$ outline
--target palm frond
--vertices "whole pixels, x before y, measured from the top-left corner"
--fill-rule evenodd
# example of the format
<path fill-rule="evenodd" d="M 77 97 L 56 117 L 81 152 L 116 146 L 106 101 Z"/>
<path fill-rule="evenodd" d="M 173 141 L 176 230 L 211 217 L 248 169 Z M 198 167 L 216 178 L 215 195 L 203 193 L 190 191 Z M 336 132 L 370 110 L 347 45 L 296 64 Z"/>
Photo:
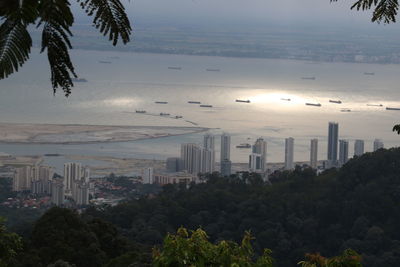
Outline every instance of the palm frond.
<path fill-rule="evenodd" d="M 393 131 L 398 133 L 399 135 L 400 133 L 400 124 L 397 125 L 396 124 L 393 128 Z"/>
<path fill-rule="evenodd" d="M 398 13 L 399 5 L 398 0 L 357 0 L 351 7 L 351 9 L 363 10 L 367 10 L 374 9 L 372 17 L 372 22 L 382 22 L 387 23 L 396 22 L 396 17 Z M 331 2 L 336 2 L 339 0 L 331 0 Z"/>
<path fill-rule="evenodd" d="M 0 79 L 6 78 L 14 72 L 18 71 L 18 68 L 22 66 L 29 57 L 30 50 L 32 45 L 32 41 L 30 36 L 26 28 L 26 26 L 19 21 L 16 21 L 8 19 L 0 26 Z"/>
<path fill-rule="evenodd" d="M 71 78 L 71 73 L 74 77 L 78 77 L 75 73 L 74 68 L 69 55 L 69 51 L 72 47 L 69 40 L 69 36 L 73 36 L 72 35 L 69 29 L 73 22 L 73 16 L 70 10 L 68 1 L 64 0 L 42 0 L 40 8 L 40 12 L 41 20 L 38 25 L 44 24 L 42 35 L 42 39 L 41 52 L 47 49 L 47 53 L 51 71 L 51 80 L 54 93 L 58 87 L 61 87 L 67 97 L 71 92 L 71 88 L 73 85 Z"/>
<path fill-rule="evenodd" d="M 119 37 L 121 37 L 123 43 L 125 44 L 130 41 L 130 35 L 132 30 L 130 24 L 129 20 L 125 12 L 125 8 L 124 7 L 119 0 L 77 0 L 85 11 L 89 16 L 94 16 L 93 23 L 95 27 L 99 29 L 104 36 L 109 35 L 109 40 L 112 41 L 114 46 L 117 44 Z"/>

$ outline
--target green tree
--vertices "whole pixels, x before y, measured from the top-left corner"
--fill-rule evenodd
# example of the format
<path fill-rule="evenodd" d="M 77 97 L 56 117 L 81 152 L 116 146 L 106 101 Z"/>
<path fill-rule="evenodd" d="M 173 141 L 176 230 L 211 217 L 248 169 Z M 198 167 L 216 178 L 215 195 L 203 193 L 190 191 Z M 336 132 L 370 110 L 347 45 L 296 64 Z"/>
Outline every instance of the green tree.
<path fill-rule="evenodd" d="M 59 86 L 64 92 L 67 97 L 70 93 L 73 82 L 70 76 L 77 77 L 69 55 L 69 49 L 73 49 L 69 39 L 72 35 L 71 28 L 74 22 L 74 16 L 70 8 L 71 0 L 2 0 L 0 3 L 0 20 L 2 23 L 0 26 L 0 80 L 6 78 L 11 74 L 15 72 L 28 60 L 32 45 L 32 40 L 27 28 L 32 25 L 42 29 L 41 53 L 47 50 L 47 54 L 50 66 L 51 74 L 51 80 L 54 93 Z M 93 25 L 104 35 L 108 35 L 110 41 L 116 46 L 119 39 L 125 44 L 130 41 L 131 28 L 129 20 L 125 12 L 124 7 L 119 0 L 76 0 L 88 16 L 93 16 Z"/>
<path fill-rule="evenodd" d="M 264 250 L 264 254 L 255 261 L 253 261 L 254 255 L 253 249 L 251 243 L 252 237 L 249 232 L 246 232 L 240 245 L 231 241 L 221 241 L 216 244 L 209 242 L 207 234 L 203 230 L 198 229 L 190 233 L 184 228 L 179 228 L 176 235 L 168 234 L 163 243 L 162 251 L 154 248 L 153 257 L 153 266 L 158 267 L 177 267 L 194 266 L 198 267 L 213 266 L 248 267 L 254 266 L 273 267 L 273 262 L 270 256 L 271 251 L 267 249 Z"/>
<path fill-rule="evenodd" d="M 22 240 L 17 234 L 8 232 L 4 224 L 4 219 L 0 218 L 0 267 L 14 266 L 17 256 L 18 252 L 22 249 Z"/>
<path fill-rule="evenodd" d="M 361 256 L 356 253 L 355 251 L 349 249 L 344 251 L 342 255 L 330 258 L 326 258 L 322 256 L 319 254 L 306 254 L 306 261 L 302 261 L 297 264 L 303 267 L 362 267 L 361 260 Z"/>

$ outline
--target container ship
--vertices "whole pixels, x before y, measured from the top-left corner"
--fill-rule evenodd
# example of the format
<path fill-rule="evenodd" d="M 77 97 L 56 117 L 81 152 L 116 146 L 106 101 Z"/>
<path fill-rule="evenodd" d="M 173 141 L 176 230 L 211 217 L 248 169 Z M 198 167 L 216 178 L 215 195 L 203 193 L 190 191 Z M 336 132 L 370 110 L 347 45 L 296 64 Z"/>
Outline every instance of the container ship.
<path fill-rule="evenodd" d="M 305 103 L 305 105 L 310 106 L 314 106 L 319 107 L 323 106 L 319 103 Z"/>
<path fill-rule="evenodd" d="M 238 145 L 237 144 L 236 148 L 251 148 L 251 145 L 247 143 L 242 144 Z"/>

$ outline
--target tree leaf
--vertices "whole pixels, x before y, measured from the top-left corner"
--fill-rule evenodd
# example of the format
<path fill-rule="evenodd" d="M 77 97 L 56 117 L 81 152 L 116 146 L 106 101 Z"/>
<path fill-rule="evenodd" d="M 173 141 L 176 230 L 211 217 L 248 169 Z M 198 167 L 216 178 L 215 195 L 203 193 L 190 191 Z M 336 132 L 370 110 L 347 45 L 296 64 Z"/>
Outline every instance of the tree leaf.
<path fill-rule="evenodd" d="M 26 26 L 19 21 L 16 21 L 11 19 L 7 19 L 0 27 L 0 79 L 6 78 L 14 72 L 18 71 L 18 68 L 22 66 L 29 57 L 30 49 L 32 45 L 32 41 L 30 36 L 26 28 Z"/>
<path fill-rule="evenodd" d="M 114 47 L 117 43 L 120 36 L 124 44 L 130 41 L 130 35 L 132 30 L 130 24 L 129 20 L 125 12 L 125 8 L 124 7 L 119 0 L 77 0 L 85 11 L 89 16 L 94 16 L 93 23 L 96 28 L 100 30 L 100 31 L 104 36 L 109 35 L 109 40 L 113 41 Z"/>

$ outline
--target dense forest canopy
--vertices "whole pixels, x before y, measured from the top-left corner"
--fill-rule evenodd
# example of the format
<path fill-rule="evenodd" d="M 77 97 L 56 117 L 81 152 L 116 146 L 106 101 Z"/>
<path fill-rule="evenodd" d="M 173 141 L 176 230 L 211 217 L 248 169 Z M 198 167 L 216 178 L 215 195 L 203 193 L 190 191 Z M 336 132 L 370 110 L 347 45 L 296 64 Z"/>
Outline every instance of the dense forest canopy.
<path fill-rule="evenodd" d="M 266 248 L 270 250 L 275 266 L 293 266 L 304 259 L 305 253 L 319 253 L 327 257 L 339 255 L 348 248 L 361 254 L 363 267 L 397 266 L 400 261 L 400 235 L 398 228 L 400 217 L 400 164 L 400 148 L 387 150 L 382 149 L 351 160 L 339 170 L 332 169 L 318 175 L 311 169 L 298 167 L 293 171 L 276 172 L 270 178 L 272 184 L 265 184 L 258 175 L 249 173 L 239 176 L 221 177 L 216 173 L 208 176 L 206 183 L 192 185 L 188 188 L 178 185 L 166 185 L 160 195 L 129 200 L 114 207 L 90 208 L 80 215 L 73 211 L 59 208 L 49 210 L 35 223 L 29 234 L 24 236 L 24 249 L 18 258 L 24 266 L 45 266 L 60 259 L 79 266 L 123 266 L 128 262 L 137 262 L 138 266 L 145 266 L 151 263 L 151 251 L 153 247 L 160 248 L 169 232 L 174 233 L 182 226 L 188 229 L 203 229 L 207 234 L 211 243 L 216 244 L 224 240 L 240 243 L 245 232 L 249 230 L 255 239 L 251 242 L 255 257 L 260 257 Z M 85 257 L 84 265 L 78 259 Z"/>

